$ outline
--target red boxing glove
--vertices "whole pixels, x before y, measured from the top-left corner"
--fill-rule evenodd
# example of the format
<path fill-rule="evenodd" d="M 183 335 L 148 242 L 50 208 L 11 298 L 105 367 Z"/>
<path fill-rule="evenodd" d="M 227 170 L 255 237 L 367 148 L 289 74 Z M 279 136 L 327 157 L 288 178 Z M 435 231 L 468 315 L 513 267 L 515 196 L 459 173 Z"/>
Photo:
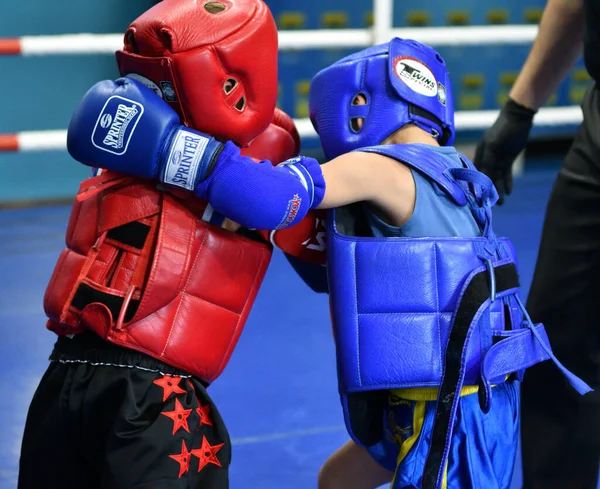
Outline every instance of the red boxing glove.
<path fill-rule="evenodd" d="M 274 112 L 272 121 L 265 131 L 262 133 L 246 147 L 241 149 L 241 154 L 259 160 L 269 160 L 275 165 L 298 155 L 300 150 L 300 137 L 296 128 L 293 120 L 290 116 L 280 109 L 276 108 Z"/>
<path fill-rule="evenodd" d="M 260 235 L 267 239 L 276 247 L 288 254 L 307 262 L 320 265 L 326 264 L 326 246 L 325 210 L 313 209 L 307 215 L 304 219 L 297 224 L 293 226 L 279 230 L 269 231 L 258 231 Z"/>

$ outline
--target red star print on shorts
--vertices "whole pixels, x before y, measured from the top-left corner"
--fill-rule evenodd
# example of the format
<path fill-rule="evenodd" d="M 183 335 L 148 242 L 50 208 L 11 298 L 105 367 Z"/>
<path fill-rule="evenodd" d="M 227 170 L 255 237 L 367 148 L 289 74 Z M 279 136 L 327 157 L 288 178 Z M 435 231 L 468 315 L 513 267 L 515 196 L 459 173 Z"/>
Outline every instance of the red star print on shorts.
<path fill-rule="evenodd" d="M 210 412 L 210 404 L 203 406 L 198 398 L 196 398 L 199 407 L 195 409 L 200 418 L 198 429 L 199 429 L 204 425 L 211 426 L 212 428 L 213 424 L 209 416 Z"/>
<path fill-rule="evenodd" d="M 168 456 L 176 461 L 180 464 L 179 474 L 178 478 L 181 478 L 183 474 L 185 474 L 189 469 L 191 458 L 191 452 L 187 450 L 184 440 L 182 440 L 182 450 L 180 454 L 172 455 Z"/>
<path fill-rule="evenodd" d="M 224 443 L 212 446 L 203 435 L 202 441 L 202 445 L 200 449 L 193 450 L 191 451 L 192 455 L 196 456 L 199 460 L 198 473 L 208 464 L 213 464 L 222 467 L 222 466 L 216 455 L 219 450 L 224 446 Z"/>
<path fill-rule="evenodd" d="M 162 377 L 154 381 L 153 383 L 163 388 L 163 402 L 168 399 L 171 393 L 185 393 L 186 391 L 180 388 L 179 385 L 181 378 L 167 375 L 163 375 Z"/>
<path fill-rule="evenodd" d="M 192 409 L 184 409 L 182 405 L 178 399 L 175 399 L 175 410 L 167 412 L 161 412 L 161 414 L 168 417 L 172 419 L 174 423 L 173 428 L 173 436 L 181 427 L 190 434 L 190 430 L 188 424 L 187 419 L 192 411 Z"/>

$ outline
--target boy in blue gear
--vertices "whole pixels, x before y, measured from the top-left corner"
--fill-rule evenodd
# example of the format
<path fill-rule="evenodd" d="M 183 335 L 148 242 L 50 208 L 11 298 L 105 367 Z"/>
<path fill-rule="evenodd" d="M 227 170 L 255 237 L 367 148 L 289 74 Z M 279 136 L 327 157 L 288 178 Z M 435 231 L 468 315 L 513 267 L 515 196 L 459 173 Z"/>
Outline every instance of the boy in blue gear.
<path fill-rule="evenodd" d="M 491 208 L 498 198 L 492 183 L 451 146 L 454 138 L 454 119 L 450 81 L 444 61 L 435 50 L 410 40 L 393 39 L 390 43 L 366 49 L 323 70 L 314 78 L 310 92 L 310 115 L 329 162 L 321 166 L 311 158 L 297 157 L 274 168 L 267 160 L 258 164 L 239 155 L 239 148 L 183 127 L 161 100 L 131 80 L 118 86 L 110 82 L 86 94 L 70 125 L 69 151 L 78 161 L 183 187 L 210 201 L 215 209 L 245 227 L 276 230 L 298 223 L 311 208 L 329 208 L 327 266 L 341 401 L 351 442 L 334 455 L 321 472 L 321 489 L 368 489 L 392 480 L 392 488 L 453 489 L 466 488 L 505 489 L 510 485 L 518 438 L 518 385 L 527 367 L 551 358 L 581 394 L 590 388 L 563 368 L 552 353 L 543 325 L 532 324 L 520 301 L 515 252 L 509 240 L 496 237 L 491 226 Z M 123 132 L 129 158 L 117 156 L 102 147 L 102 133 L 88 144 L 104 113 L 108 99 L 114 95 L 139 104 L 145 109 L 132 130 Z M 177 156 L 177 141 L 191 141 L 185 166 Z"/>
<path fill-rule="evenodd" d="M 391 481 L 393 488 L 420 487 L 430 445 L 429 441 L 436 412 L 438 388 L 424 387 L 375 391 L 364 396 L 347 395 L 347 409 L 360 412 L 361 406 L 382 426 L 376 428 L 376 443 L 366 445 L 352 440 L 342 447 L 326 462 L 319 474 L 319 489 L 370 489 Z M 392 87 L 382 86 L 383 50 L 379 46 L 342 60 L 316 76 L 311 87 L 311 118 L 320 135 L 327 155 L 332 159 L 339 151 L 352 152 L 357 135 L 369 146 L 390 128 L 389 110 L 383 106 L 390 101 L 378 95 L 389 92 L 397 80 L 392 77 Z M 450 482 L 446 471 L 442 478 L 442 487 L 464 487 L 509 488 L 518 442 L 518 381 L 510 379 L 494 389 L 494 408 L 486 415 L 482 413 L 477 396 L 478 386 L 466 386 L 462 388 L 449 458 Z M 411 144 L 416 150 L 444 160 L 448 168 L 463 168 L 467 165 L 453 147 L 444 147 L 439 144 L 451 144 L 454 137 L 452 95 L 449 78 L 443 72 L 436 77 L 428 67 L 440 65 L 437 53 L 426 53 L 436 57 L 433 63 L 421 54 L 411 58 L 403 52 L 388 66 L 404 84 L 397 87 L 402 91 L 411 90 L 431 99 L 437 117 L 420 107 L 407 105 L 408 117 L 414 117 L 413 122 L 393 131 L 380 145 Z M 369 204 L 360 207 L 367 225 L 367 232 L 375 237 L 477 237 L 483 234 L 469 205 L 457 206 L 450 196 L 417 167 L 406 166 L 402 180 L 414 189 L 413 208 L 394 225 L 386 213 Z M 331 85 L 337 77 L 353 87 L 346 94 L 357 93 L 349 105 L 335 100 L 333 109 L 329 105 Z M 339 146 L 334 139 L 324 135 L 331 131 L 345 133 L 345 139 Z M 342 114 L 336 119 L 325 116 L 348 107 L 347 117 Z M 350 118 L 349 127 L 336 127 L 338 121 Z M 364 426 L 373 426 L 372 419 L 353 423 Z M 367 457 L 372 457 L 379 465 L 372 464 Z M 362 79 L 356 80 L 357 72 Z"/>
<path fill-rule="evenodd" d="M 466 164 L 454 148 L 439 145 L 451 143 L 454 137 L 452 96 L 449 78 L 442 73 L 435 77 L 429 66 L 440 66 L 438 55 L 413 43 L 415 49 L 409 57 L 404 48 L 390 64 L 381 45 L 349 57 L 316 75 L 312 83 L 310 102 L 312 121 L 320 135 L 327 156 L 332 160 L 341 151 L 350 153 L 358 144 L 366 146 L 379 142 L 383 145 L 410 144 L 416 153 L 443 161 L 450 168 L 465 168 Z M 342 447 L 326 463 L 319 473 L 319 489 L 373 489 L 391 480 L 393 488 L 422 487 L 422 479 L 429 450 L 439 389 L 432 387 L 422 387 L 350 393 L 346 396 L 346 417 L 355 438 Z M 488 415 L 481 413 L 476 386 L 464 386 L 461 391 L 448 466 L 441 479 L 441 488 L 507 488 L 510 484 L 518 440 L 518 380 L 512 379 L 494 388 L 494 404 Z M 483 233 L 469 205 L 460 206 L 418 167 L 397 165 L 403 174 L 399 179 L 411 198 L 403 199 L 409 205 L 404 215 L 395 218 L 381 208 L 368 204 L 349 212 L 335 221 L 343 226 L 362 218 L 366 233 L 379 238 L 444 237 L 478 237 Z M 392 87 L 382 84 L 386 68 L 393 71 L 401 82 L 397 89 L 402 92 L 412 91 L 431 99 L 436 116 L 420 107 L 406 105 L 407 117 L 413 118 L 412 122 L 396 130 L 391 123 L 389 98 L 393 98 L 396 79 L 390 76 Z M 345 96 L 356 93 L 350 103 L 330 99 L 335 79 L 343 80 Z M 339 137 L 328 137 L 330 132 L 345 134 L 340 144 Z M 392 133 L 381 140 L 381 136 L 391 129 Z M 407 345 L 404 354 L 411 356 Z M 337 119 L 330 115 L 338 110 Z M 371 464 L 369 457 L 380 465 Z M 339 121 L 349 120 L 349 126 Z"/>

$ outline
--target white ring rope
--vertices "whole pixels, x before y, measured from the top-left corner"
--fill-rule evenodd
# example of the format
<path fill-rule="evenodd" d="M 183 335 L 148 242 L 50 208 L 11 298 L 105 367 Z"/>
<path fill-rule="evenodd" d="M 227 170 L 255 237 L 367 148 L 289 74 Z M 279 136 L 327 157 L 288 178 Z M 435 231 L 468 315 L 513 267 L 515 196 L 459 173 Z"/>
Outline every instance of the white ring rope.
<path fill-rule="evenodd" d="M 538 25 L 503 25 L 444 27 L 392 28 L 393 0 L 373 0 L 374 23 L 372 28 L 366 29 L 297 30 L 279 32 L 279 49 L 283 51 L 313 49 L 362 48 L 383 42 L 393 37 L 410 38 L 436 47 L 443 46 L 525 45 L 533 43 L 538 31 Z M 83 55 L 112 54 L 123 46 L 123 34 L 87 34 L 83 33 L 51 36 L 25 36 L 17 38 L 0 39 L 0 55 L 42 56 L 57 55 Z M 66 146 L 66 130 L 49 131 L 27 131 L 11 134 L 0 134 L 0 152 L 21 151 L 64 150 Z M 546 108 L 539 111 L 535 119 L 536 126 L 554 127 L 578 124 L 582 119 L 580 107 L 566 107 Z M 480 111 L 460 111 L 455 114 L 456 130 L 484 130 L 494 122 L 498 114 L 497 110 Z M 296 124 L 301 137 L 310 138 L 316 136 L 309 119 L 296 119 Z"/>
<path fill-rule="evenodd" d="M 493 45 L 502 44 L 530 44 L 535 39 L 538 29 L 536 25 L 504 25 L 500 26 L 473 26 L 447 27 L 376 29 L 347 29 L 280 31 L 279 36 L 279 48 L 284 51 L 290 50 L 351 48 L 361 48 L 380 42 L 383 35 L 387 39 L 393 36 L 414 39 L 433 46 Z M 9 39 L 0 39 L 0 54 L 30 56 L 112 54 L 123 46 L 123 34 L 68 34 L 48 36 L 27 36 Z"/>
<path fill-rule="evenodd" d="M 66 130 L 56 130 L 54 131 L 26 131 L 10 135 L 0 135 L 0 152 L 17 151 L 24 152 L 35 151 L 62 150 L 66 149 Z M 540 109 L 535 118 L 535 127 L 549 127 L 568 126 L 578 124 L 582 121 L 582 113 L 580 107 L 561 107 Z M 488 111 L 460 111 L 456 113 L 455 118 L 457 130 L 482 130 L 491 126 L 498 116 L 498 110 L 490 110 Z M 309 119 L 294 119 L 301 138 L 308 138 L 317 137 Z"/>

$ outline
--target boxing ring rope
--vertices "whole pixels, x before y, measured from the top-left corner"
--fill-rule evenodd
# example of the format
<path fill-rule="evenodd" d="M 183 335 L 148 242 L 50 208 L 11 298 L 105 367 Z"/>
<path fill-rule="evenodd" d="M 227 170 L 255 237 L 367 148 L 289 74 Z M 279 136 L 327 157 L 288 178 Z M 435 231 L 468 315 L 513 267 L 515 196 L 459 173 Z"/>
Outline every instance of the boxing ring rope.
<path fill-rule="evenodd" d="M 49 130 L 47 131 L 26 131 L 13 134 L 0 134 L 0 152 L 20 152 L 62 150 L 66 149 L 66 130 Z M 535 125 L 539 127 L 548 127 L 578 124 L 582 119 L 580 107 L 559 107 L 557 108 L 549 108 L 540 110 L 535 119 Z M 495 120 L 499 112 L 495 110 L 487 111 L 460 111 L 456 113 L 455 118 L 456 125 L 458 130 L 481 130 L 490 126 Z M 309 119 L 294 119 L 301 138 L 316 137 L 316 134 Z"/>
<path fill-rule="evenodd" d="M 279 48 L 284 51 L 314 49 L 362 48 L 384 42 L 395 36 L 414 39 L 436 47 L 447 46 L 518 44 L 531 44 L 537 35 L 537 25 L 470 26 L 446 27 L 393 28 L 391 24 L 393 17 L 393 0 L 374 0 L 374 24 L 372 29 L 337 29 L 285 31 L 279 32 Z M 0 56 L 18 56 L 27 57 L 61 55 L 87 55 L 112 54 L 123 46 L 122 34 L 81 34 L 41 36 L 28 36 L 0 39 Z M 48 130 L 44 131 L 27 131 L 10 134 L 0 134 L 0 152 L 18 152 L 64 150 L 66 146 L 66 130 Z M 541 108 L 534 121 L 536 126 L 553 127 L 579 124 L 582 119 L 580 107 Z M 456 127 L 458 131 L 486 129 L 494 122 L 498 114 L 497 110 L 479 111 L 457 111 L 455 115 Z M 294 119 L 301 137 L 308 138 L 316 136 L 309 119 Z"/>
<path fill-rule="evenodd" d="M 530 44 L 537 36 L 537 25 L 474 26 L 446 27 L 390 28 L 385 22 L 382 26 L 377 25 L 377 19 L 390 15 L 382 8 L 383 13 L 376 16 L 375 29 L 336 29 L 285 31 L 279 31 L 279 49 L 284 50 L 353 48 L 362 48 L 388 40 L 394 36 L 414 39 L 433 46 L 493 45 L 496 44 Z M 79 55 L 112 54 L 123 46 L 123 36 L 119 34 L 84 34 L 77 34 L 42 36 L 28 36 L 0 39 L 0 55 L 40 56 L 57 55 Z M 385 6 L 388 2 L 376 2 Z"/>

